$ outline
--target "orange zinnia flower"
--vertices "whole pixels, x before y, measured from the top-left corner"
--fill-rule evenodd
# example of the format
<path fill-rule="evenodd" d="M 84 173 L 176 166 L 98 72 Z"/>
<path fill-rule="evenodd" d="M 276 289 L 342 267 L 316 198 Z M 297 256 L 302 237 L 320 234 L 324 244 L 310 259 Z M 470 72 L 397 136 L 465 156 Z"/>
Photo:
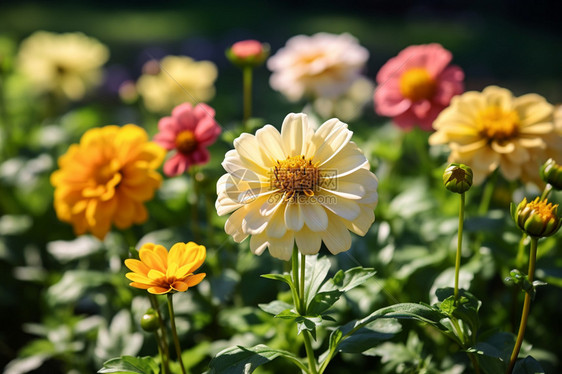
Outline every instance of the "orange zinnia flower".
<path fill-rule="evenodd" d="M 54 206 L 59 220 L 71 223 L 77 236 L 89 232 L 102 240 L 113 224 L 122 229 L 144 222 L 148 217 L 144 203 L 152 199 L 155 191 L 160 186 L 162 177 L 156 170 L 162 163 L 165 156 L 165 150 L 154 142 L 149 142 L 146 130 L 134 125 L 127 125 L 122 127 L 110 126 L 88 130 L 82 137 L 79 144 L 72 144 L 66 153 L 58 159 L 59 169 L 52 174 L 51 183 L 55 187 L 54 198 Z"/>
<path fill-rule="evenodd" d="M 176 291 L 183 292 L 192 287 L 200 283 L 206 275 L 205 273 L 192 274 L 203 264 L 206 257 L 206 250 L 204 246 L 198 245 L 192 241 L 188 243 L 177 243 L 171 248 L 169 252 L 161 245 L 157 245 L 150 243 L 144 244 L 139 251 L 140 261 L 135 259 L 129 259 L 125 260 L 125 264 L 132 272 L 126 274 L 126 277 L 131 281 L 130 286 L 142 289 L 146 289 L 149 293 L 156 294 L 163 294 Z"/>

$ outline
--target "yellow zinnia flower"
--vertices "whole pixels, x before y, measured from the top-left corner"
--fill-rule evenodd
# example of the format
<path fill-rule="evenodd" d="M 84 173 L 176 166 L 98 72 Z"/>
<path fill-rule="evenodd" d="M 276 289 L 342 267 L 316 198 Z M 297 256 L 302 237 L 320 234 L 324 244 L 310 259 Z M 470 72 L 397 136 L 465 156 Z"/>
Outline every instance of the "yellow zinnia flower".
<path fill-rule="evenodd" d="M 135 259 L 129 259 L 125 260 L 125 264 L 132 272 L 126 274 L 126 277 L 131 281 L 130 286 L 142 289 L 146 289 L 149 293 L 156 294 L 163 294 L 177 291 L 182 292 L 200 283 L 206 275 L 205 273 L 192 274 L 204 263 L 206 256 L 206 248 L 193 242 L 186 243 L 177 243 L 173 245 L 169 252 L 161 245 L 157 245 L 150 243 L 144 244 L 139 251 L 140 261 Z"/>
<path fill-rule="evenodd" d="M 82 137 L 79 144 L 71 145 L 66 154 L 58 159 L 59 169 L 51 175 L 51 183 L 55 187 L 54 206 L 59 220 L 71 223 L 77 236 L 89 231 L 101 240 L 105 237 L 113 222 L 120 229 L 144 222 L 147 218 L 147 212 L 143 203 L 153 198 L 154 191 L 161 185 L 161 175 L 155 170 L 162 164 L 166 151 L 155 143 L 149 141 L 145 130 L 135 125 L 127 125 L 122 127 L 110 126 L 88 130 Z"/>
<path fill-rule="evenodd" d="M 433 124 L 436 132 L 429 137 L 430 145 L 447 144 L 452 149 L 448 161 L 467 164 L 474 170 L 474 184 L 479 184 L 498 167 L 506 179 L 511 180 L 519 179 L 525 182 L 542 183 L 539 173 L 539 166 L 550 157 L 558 160 L 562 159 L 562 130 L 553 124 L 553 106 L 542 97 L 534 93 L 515 98 L 509 90 L 491 85 L 480 92 L 471 91 L 452 98 L 451 105 L 440 114 Z"/>
<path fill-rule="evenodd" d="M 187 102 L 194 104 L 201 102 L 206 102 L 213 98 L 215 93 L 214 82 L 217 77 L 217 69 L 214 63 L 207 61 L 195 61 L 189 57 L 183 56 L 167 56 L 159 62 L 155 64 L 155 61 L 149 61 L 147 65 L 157 65 L 152 68 L 144 70 L 155 70 L 142 75 L 137 82 L 137 89 L 147 109 L 154 112 L 168 112 L 176 106 L 182 103 Z"/>
<path fill-rule="evenodd" d="M 352 134 L 344 123 L 335 118 L 327 121 L 315 131 L 304 114 L 289 114 L 283 122 L 281 133 L 271 125 L 267 125 L 254 135 L 243 134 L 233 142 L 235 149 L 228 152 L 222 164 L 227 173 L 218 180 L 216 208 L 219 216 L 235 211 L 226 221 L 225 230 L 238 243 L 251 235 L 250 246 L 252 252 L 259 255 L 268 247 L 272 256 L 285 260 L 290 259 L 295 241 L 300 252 L 304 254 L 317 254 L 322 243 L 334 254 L 348 250 L 352 244 L 349 230 L 364 236 L 374 221 L 373 210 L 377 203 L 377 178 L 369 169 L 369 162 L 355 143 L 350 141 Z"/>
<path fill-rule="evenodd" d="M 102 76 L 101 66 L 107 61 L 109 54 L 108 48 L 95 39 L 80 33 L 73 33 L 57 34 L 44 31 L 37 31 L 22 42 L 18 55 L 18 65 L 19 69 L 31 83 L 31 87 L 39 93 L 50 92 L 63 96 L 71 100 L 81 100 L 88 90 L 100 83 Z"/>

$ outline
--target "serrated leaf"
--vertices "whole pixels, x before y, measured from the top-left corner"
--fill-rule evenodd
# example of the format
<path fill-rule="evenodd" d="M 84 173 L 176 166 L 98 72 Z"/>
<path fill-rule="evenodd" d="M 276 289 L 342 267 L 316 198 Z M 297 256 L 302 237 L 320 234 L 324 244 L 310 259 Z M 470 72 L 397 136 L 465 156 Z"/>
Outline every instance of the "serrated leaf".
<path fill-rule="evenodd" d="M 286 358 L 291 362 L 303 370 L 307 371 L 307 369 L 296 356 L 289 352 L 271 348 L 262 344 L 249 348 L 238 346 L 228 348 L 220 352 L 210 361 L 209 365 L 210 369 L 209 374 L 250 374 L 259 366 L 267 363 L 275 359 L 280 356 Z"/>
<path fill-rule="evenodd" d="M 98 373 L 111 373 L 134 374 L 158 374 L 159 370 L 158 365 L 152 357 L 143 357 L 121 356 L 123 357 L 114 358 L 109 360 L 104 363 L 102 369 L 98 370 Z"/>

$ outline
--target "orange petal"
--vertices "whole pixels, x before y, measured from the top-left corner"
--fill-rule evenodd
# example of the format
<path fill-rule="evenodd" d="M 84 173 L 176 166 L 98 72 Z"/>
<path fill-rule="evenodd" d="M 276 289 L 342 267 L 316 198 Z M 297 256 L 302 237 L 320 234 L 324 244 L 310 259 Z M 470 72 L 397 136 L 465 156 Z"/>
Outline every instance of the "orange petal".
<path fill-rule="evenodd" d="M 184 282 L 180 281 L 175 281 L 171 286 L 171 288 L 177 291 L 182 292 L 186 291 L 188 288 L 188 284 Z"/>
<path fill-rule="evenodd" d="M 151 287 L 151 285 L 142 283 L 134 282 L 132 282 L 128 285 L 130 286 L 141 289 L 147 289 Z"/>
<path fill-rule="evenodd" d="M 134 259 L 126 259 L 124 263 L 127 268 L 136 273 L 147 275 L 150 269 L 143 263 L 141 261 Z"/>
<path fill-rule="evenodd" d="M 146 248 L 141 248 L 139 252 L 139 256 L 142 262 L 146 264 L 150 269 L 156 269 L 164 273 L 166 270 L 166 264 L 159 255 L 155 253 L 160 246 L 156 246 L 153 250 Z"/>
<path fill-rule="evenodd" d="M 198 284 L 205 278 L 206 274 L 207 273 L 200 273 L 198 274 L 192 275 L 187 277 L 184 281 L 188 286 L 188 287 L 192 287 Z"/>
<path fill-rule="evenodd" d="M 166 288 L 155 286 L 156 287 L 152 287 L 148 288 L 148 292 L 152 294 L 163 294 L 167 293 L 171 291 L 171 288 L 166 289 Z"/>

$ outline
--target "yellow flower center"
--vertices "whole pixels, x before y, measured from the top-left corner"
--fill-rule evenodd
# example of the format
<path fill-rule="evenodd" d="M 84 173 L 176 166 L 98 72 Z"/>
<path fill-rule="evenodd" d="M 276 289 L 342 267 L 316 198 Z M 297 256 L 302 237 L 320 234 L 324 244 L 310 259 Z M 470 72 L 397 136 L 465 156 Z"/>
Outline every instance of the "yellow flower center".
<path fill-rule="evenodd" d="M 515 110 L 505 111 L 501 108 L 497 106 L 491 106 L 480 112 L 477 119 L 482 136 L 483 136 L 491 140 L 506 140 L 513 137 L 516 134 L 520 119 L 518 114 Z"/>
<path fill-rule="evenodd" d="M 541 200 L 537 197 L 534 201 L 528 203 L 526 207 L 535 214 L 540 216 L 543 222 L 548 222 L 552 219 L 556 220 L 557 218 L 554 212 L 558 205 L 559 204 L 553 205 L 552 203 L 548 203 L 547 200 Z"/>
<path fill-rule="evenodd" d="M 406 71 L 401 75 L 399 83 L 401 93 L 404 97 L 409 99 L 413 102 L 425 99 L 429 99 L 434 96 L 436 89 L 436 83 L 425 68 L 413 68 Z"/>
<path fill-rule="evenodd" d="M 293 156 L 283 160 L 278 160 L 273 172 L 271 179 L 271 184 L 273 188 L 278 189 L 286 193 L 286 200 L 292 199 L 300 195 L 313 196 L 319 185 L 319 171 L 317 167 L 311 159 L 307 159 L 303 156 Z"/>
<path fill-rule="evenodd" d="M 185 155 L 192 153 L 196 149 L 197 145 L 197 141 L 193 132 L 189 130 L 185 130 L 180 132 L 177 136 L 175 141 L 176 149 L 181 153 Z"/>

